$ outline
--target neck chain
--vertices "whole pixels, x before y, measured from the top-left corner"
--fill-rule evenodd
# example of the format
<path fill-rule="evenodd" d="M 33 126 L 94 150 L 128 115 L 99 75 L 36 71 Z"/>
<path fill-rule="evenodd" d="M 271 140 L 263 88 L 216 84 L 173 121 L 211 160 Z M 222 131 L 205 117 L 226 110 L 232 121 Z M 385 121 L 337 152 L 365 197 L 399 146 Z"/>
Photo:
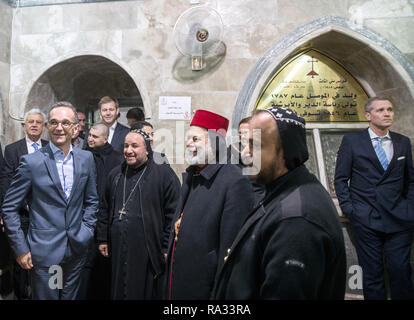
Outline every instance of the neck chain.
<path fill-rule="evenodd" d="M 127 204 L 131 198 L 131 197 L 139 183 L 142 177 L 145 172 L 147 167 L 145 167 L 139 178 L 135 184 L 126 201 L 125 202 L 126 188 L 126 183 L 127 177 L 128 165 L 126 168 L 124 180 L 123 193 L 123 204 L 122 208 L 119 212 L 119 220 L 122 220 L 122 218 L 127 212 L 125 209 Z"/>

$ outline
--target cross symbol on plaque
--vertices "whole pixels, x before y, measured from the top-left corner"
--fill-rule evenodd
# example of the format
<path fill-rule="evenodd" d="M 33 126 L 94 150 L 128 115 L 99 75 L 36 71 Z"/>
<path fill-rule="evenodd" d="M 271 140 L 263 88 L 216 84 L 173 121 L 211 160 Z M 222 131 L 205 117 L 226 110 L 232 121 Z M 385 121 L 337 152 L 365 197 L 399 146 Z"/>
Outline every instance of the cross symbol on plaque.
<path fill-rule="evenodd" d="M 121 208 L 123 209 L 119 210 L 119 220 L 122 220 L 122 218 L 125 214 L 126 215 L 127 212 L 126 212 L 125 208 Z"/>
<path fill-rule="evenodd" d="M 312 69 L 307 75 L 312 77 L 313 78 L 315 76 L 320 75 L 314 71 L 314 62 L 318 62 L 318 60 L 314 60 L 313 56 L 311 56 L 311 60 L 306 61 L 309 63 L 310 61 L 312 64 Z"/>

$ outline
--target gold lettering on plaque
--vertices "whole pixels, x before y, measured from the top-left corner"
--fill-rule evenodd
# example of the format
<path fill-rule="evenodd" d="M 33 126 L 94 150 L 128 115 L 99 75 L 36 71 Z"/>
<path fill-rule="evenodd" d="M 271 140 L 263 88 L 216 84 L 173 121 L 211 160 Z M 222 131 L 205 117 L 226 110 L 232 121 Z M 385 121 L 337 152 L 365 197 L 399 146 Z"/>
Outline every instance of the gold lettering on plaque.
<path fill-rule="evenodd" d="M 290 60 L 271 77 L 259 96 L 255 109 L 264 109 L 273 106 L 290 108 L 308 122 L 331 123 L 345 123 L 366 122 L 364 108 L 368 95 L 356 79 L 337 62 L 316 50 L 310 49 L 299 54 Z"/>

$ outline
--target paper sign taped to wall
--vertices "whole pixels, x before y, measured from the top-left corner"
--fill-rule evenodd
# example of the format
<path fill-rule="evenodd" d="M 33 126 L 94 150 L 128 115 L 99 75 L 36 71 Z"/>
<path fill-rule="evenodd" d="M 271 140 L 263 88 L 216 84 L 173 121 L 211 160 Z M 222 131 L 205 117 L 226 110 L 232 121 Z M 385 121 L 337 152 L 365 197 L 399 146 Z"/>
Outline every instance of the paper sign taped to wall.
<path fill-rule="evenodd" d="M 191 97 L 187 96 L 159 96 L 159 120 L 191 120 Z"/>

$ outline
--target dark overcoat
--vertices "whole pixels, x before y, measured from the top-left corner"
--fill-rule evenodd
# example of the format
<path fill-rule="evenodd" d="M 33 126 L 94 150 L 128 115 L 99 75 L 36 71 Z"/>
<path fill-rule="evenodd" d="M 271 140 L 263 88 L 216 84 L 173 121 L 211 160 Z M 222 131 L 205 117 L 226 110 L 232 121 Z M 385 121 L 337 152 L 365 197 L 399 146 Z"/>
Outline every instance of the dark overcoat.
<path fill-rule="evenodd" d="M 329 195 L 319 182 L 303 165 L 278 178 L 268 186 L 265 199 L 254 209 L 234 241 L 219 273 L 217 283 L 213 291 L 213 299 L 253 300 L 258 299 L 343 299 L 345 294 L 346 260 L 343 236 L 336 209 Z"/>
<path fill-rule="evenodd" d="M 208 164 L 199 175 L 194 176 L 194 166 L 189 167 L 183 175 L 183 183 L 179 203 L 173 220 L 168 253 L 168 280 L 165 288 L 167 298 L 176 299 L 209 299 L 214 283 L 217 271 L 232 242 L 254 204 L 254 196 L 251 184 L 248 178 L 242 175 L 241 170 L 238 166 L 227 164 Z M 175 236 L 174 225 L 183 210 L 183 214 L 178 236 L 178 241 L 174 241 Z"/>

